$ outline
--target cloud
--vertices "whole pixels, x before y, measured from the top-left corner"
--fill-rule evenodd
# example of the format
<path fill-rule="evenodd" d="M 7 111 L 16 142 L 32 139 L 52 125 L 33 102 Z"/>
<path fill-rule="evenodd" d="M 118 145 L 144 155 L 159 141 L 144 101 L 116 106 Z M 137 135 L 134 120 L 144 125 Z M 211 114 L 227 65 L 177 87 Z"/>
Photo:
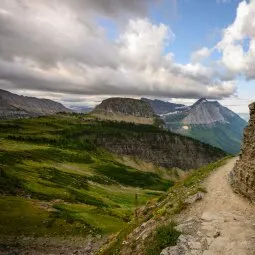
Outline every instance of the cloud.
<path fill-rule="evenodd" d="M 43 95 L 47 92 L 72 95 L 77 98 L 82 95 L 90 97 L 97 96 L 116 95 L 197 98 L 201 97 L 214 98 L 223 98 L 235 93 L 235 82 L 231 80 L 222 81 L 220 75 L 215 70 L 196 61 L 185 65 L 176 63 L 172 52 L 165 52 L 166 46 L 174 42 L 175 37 L 170 27 L 164 24 L 154 24 L 148 19 L 144 17 L 148 6 L 148 1 L 129 1 L 111 0 L 107 1 L 99 0 L 58 0 L 52 1 L 42 0 L 30 1 L 0 0 L 0 82 L 2 88 L 23 91 L 38 91 L 38 95 Z M 101 27 L 96 21 L 99 15 L 107 17 L 121 24 L 119 37 L 114 42 L 107 39 L 105 28 Z M 209 54 L 208 49 L 204 48 L 194 54 L 194 59 L 201 59 Z M 122 26 L 125 19 L 126 26 Z"/>
<path fill-rule="evenodd" d="M 243 1 L 238 5 L 235 21 L 231 25 L 224 29 L 223 36 L 222 40 L 217 44 L 217 49 L 222 53 L 222 57 L 221 62 L 228 72 L 232 73 L 235 75 L 243 74 L 248 80 L 255 78 L 255 27 L 255 1 L 250 1 L 250 3 Z M 248 41 L 248 47 L 245 46 Z"/>
<path fill-rule="evenodd" d="M 211 50 L 206 47 L 204 47 L 196 51 L 191 54 L 191 60 L 193 63 L 200 62 L 206 58 L 208 58 L 210 55 L 212 50 Z"/>

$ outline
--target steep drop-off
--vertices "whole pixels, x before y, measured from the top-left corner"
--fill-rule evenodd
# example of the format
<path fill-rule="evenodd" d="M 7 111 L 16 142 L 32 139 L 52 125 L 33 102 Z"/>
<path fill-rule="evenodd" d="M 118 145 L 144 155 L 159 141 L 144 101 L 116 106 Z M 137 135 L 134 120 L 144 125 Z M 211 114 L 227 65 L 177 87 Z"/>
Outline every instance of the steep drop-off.
<path fill-rule="evenodd" d="M 231 175 L 232 183 L 235 190 L 249 198 L 250 200 L 255 201 L 255 102 L 249 106 L 250 110 L 250 119 L 249 124 L 244 133 L 244 142 L 241 153 L 240 158 L 237 162 Z"/>
<path fill-rule="evenodd" d="M 98 146 L 102 146 L 111 152 L 121 155 L 131 156 L 163 167 L 172 168 L 174 167 L 184 169 L 195 169 L 226 156 L 224 152 L 218 149 L 193 139 L 176 134 L 167 131 L 163 131 L 158 128 L 152 126 L 129 124 L 131 125 L 115 124 L 115 129 L 108 129 L 114 125 L 111 123 L 102 123 L 110 132 L 106 133 L 103 131 L 99 133 L 95 136 L 95 142 Z"/>

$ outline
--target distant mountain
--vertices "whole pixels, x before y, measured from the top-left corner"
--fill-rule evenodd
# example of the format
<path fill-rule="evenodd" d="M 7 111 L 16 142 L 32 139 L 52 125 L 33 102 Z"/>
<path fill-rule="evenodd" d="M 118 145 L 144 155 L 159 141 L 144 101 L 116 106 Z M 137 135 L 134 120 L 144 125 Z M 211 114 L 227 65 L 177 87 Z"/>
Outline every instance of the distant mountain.
<path fill-rule="evenodd" d="M 83 106 L 69 106 L 70 109 L 77 113 L 88 113 L 92 111 L 93 111 L 94 108 L 93 107 Z"/>
<path fill-rule="evenodd" d="M 146 102 L 150 104 L 156 114 L 160 115 L 165 114 L 172 112 L 178 111 L 182 111 L 188 107 L 182 104 L 178 104 L 167 102 L 160 100 L 156 100 L 158 99 L 153 100 L 145 98 L 141 98 L 141 100 Z"/>
<path fill-rule="evenodd" d="M 92 115 L 93 115 L 102 119 L 107 119 L 115 121 L 121 121 L 137 123 L 144 124 L 154 124 L 157 119 L 162 125 L 162 122 L 158 116 L 155 113 L 153 109 L 149 103 L 145 101 L 129 98 L 121 98 L 117 97 L 115 98 L 110 98 L 105 100 L 92 111 Z"/>
<path fill-rule="evenodd" d="M 47 115 L 51 115 L 60 112 L 71 112 L 71 110 L 66 108 L 62 104 L 46 99 L 40 99 L 33 97 L 20 96 L 0 89 L 0 119 L 24 118 L 29 117 L 33 117 Z"/>
<path fill-rule="evenodd" d="M 239 116 L 248 122 L 250 118 L 250 114 L 248 113 L 238 113 Z"/>
<path fill-rule="evenodd" d="M 243 134 L 243 129 L 248 123 L 238 115 L 232 111 L 227 108 L 222 106 L 219 102 L 215 101 L 209 101 L 203 98 L 199 100 L 189 108 L 184 111 L 170 114 L 163 116 L 162 117 L 165 122 L 168 129 L 174 132 L 189 136 L 219 148 L 227 152 L 232 154 L 236 154 L 240 151 Z"/>

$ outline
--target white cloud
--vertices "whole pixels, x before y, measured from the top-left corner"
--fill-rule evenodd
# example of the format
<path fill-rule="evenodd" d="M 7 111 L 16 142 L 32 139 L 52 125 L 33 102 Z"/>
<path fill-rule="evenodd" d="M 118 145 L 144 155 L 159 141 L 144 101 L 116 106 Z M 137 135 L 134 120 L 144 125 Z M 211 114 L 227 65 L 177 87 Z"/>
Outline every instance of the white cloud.
<path fill-rule="evenodd" d="M 166 47 L 174 41 L 174 35 L 170 27 L 164 24 L 154 24 L 148 19 L 141 17 L 145 11 L 147 1 L 124 1 L 110 0 L 117 5 L 109 6 L 102 0 L 85 0 L 64 1 L 57 0 L 52 2 L 40 0 L 28 1 L 1 0 L 0 7 L 0 76 L 1 86 L 6 89 L 18 89 L 24 91 L 42 91 L 38 95 L 46 93 L 71 94 L 79 96 L 112 95 L 174 97 L 196 98 L 200 97 L 217 98 L 227 97 L 235 92 L 235 81 L 222 82 L 218 74 L 213 68 L 204 66 L 200 63 L 179 64 L 174 61 L 174 53 L 165 51 Z M 95 22 L 95 15 L 104 15 L 112 19 L 116 17 L 122 19 L 126 16 L 127 26 L 120 26 L 120 35 L 116 41 L 108 41 L 104 29 Z M 210 52 L 206 47 L 194 54 L 196 59 L 208 56 Z M 250 62 L 254 51 L 252 45 L 250 52 Z M 219 47 L 220 51 L 226 51 L 226 47 Z M 231 55 L 225 62 L 231 61 Z"/>
<path fill-rule="evenodd" d="M 239 4 L 237 11 L 236 18 L 234 22 L 224 30 L 223 36 L 222 40 L 218 43 L 217 47 L 220 52 L 222 52 L 222 65 L 230 72 L 237 75 L 242 73 L 247 79 L 251 79 L 255 78 L 255 67 L 254 69 L 255 61 L 255 1 L 251 1 L 250 4 L 244 1 Z M 245 48 L 244 43 L 245 41 L 249 43 L 248 49 Z"/>
<path fill-rule="evenodd" d="M 204 47 L 196 51 L 191 54 L 191 60 L 193 63 L 200 62 L 205 59 L 209 57 L 212 51 L 213 50 L 206 48 L 208 47 Z"/>

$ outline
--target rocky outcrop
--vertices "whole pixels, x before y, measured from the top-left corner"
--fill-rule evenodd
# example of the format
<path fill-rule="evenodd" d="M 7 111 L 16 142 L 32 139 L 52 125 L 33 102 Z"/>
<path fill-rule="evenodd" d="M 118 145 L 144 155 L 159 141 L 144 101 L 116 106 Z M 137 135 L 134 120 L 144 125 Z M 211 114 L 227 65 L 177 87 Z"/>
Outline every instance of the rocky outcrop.
<path fill-rule="evenodd" d="M 0 89 L 0 119 L 10 119 L 17 118 L 34 117 L 54 114 L 60 112 L 72 112 L 68 109 L 61 104 L 47 99 L 39 99 L 34 97 L 30 97 L 20 96 Z"/>
<path fill-rule="evenodd" d="M 191 109 L 188 114 L 182 121 L 183 124 L 196 125 L 214 125 L 215 122 L 220 122 L 224 123 L 228 122 L 229 119 L 238 115 L 231 111 L 227 108 L 221 105 L 216 101 L 208 101 L 205 99 L 201 99 L 195 103 L 191 108 Z"/>
<path fill-rule="evenodd" d="M 104 100 L 101 104 L 97 106 L 93 112 L 96 113 L 111 114 L 113 113 L 127 115 L 131 115 L 137 117 L 152 118 L 156 115 L 155 114 L 150 104 L 144 101 L 130 98 L 111 98 Z"/>
<path fill-rule="evenodd" d="M 100 119 L 116 121 L 121 121 L 133 123 L 146 124 L 153 124 L 158 121 L 161 126 L 163 122 L 156 115 L 150 104 L 144 101 L 130 98 L 110 98 L 105 100 L 99 105 L 95 109 L 91 114 Z"/>
<path fill-rule="evenodd" d="M 184 170 L 195 169 L 224 157 L 226 155 L 223 151 L 189 138 L 159 130 L 154 132 L 133 132 L 127 133 L 103 136 L 98 135 L 95 142 L 97 144 L 116 154 L 124 156 L 129 156 L 140 159 L 146 162 L 152 163 L 156 165 L 168 168 L 179 168 Z"/>
<path fill-rule="evenodd" d="M 255 202 L 255 102 L 249 106 L 250 110 L 250 119 L 248 127 L 244 130 L 244 142 L 241 153 L 240 158 L 237 162 L 231 174 L 231 179 L 234 190 L 244 195 L 254 202 Z"/>

